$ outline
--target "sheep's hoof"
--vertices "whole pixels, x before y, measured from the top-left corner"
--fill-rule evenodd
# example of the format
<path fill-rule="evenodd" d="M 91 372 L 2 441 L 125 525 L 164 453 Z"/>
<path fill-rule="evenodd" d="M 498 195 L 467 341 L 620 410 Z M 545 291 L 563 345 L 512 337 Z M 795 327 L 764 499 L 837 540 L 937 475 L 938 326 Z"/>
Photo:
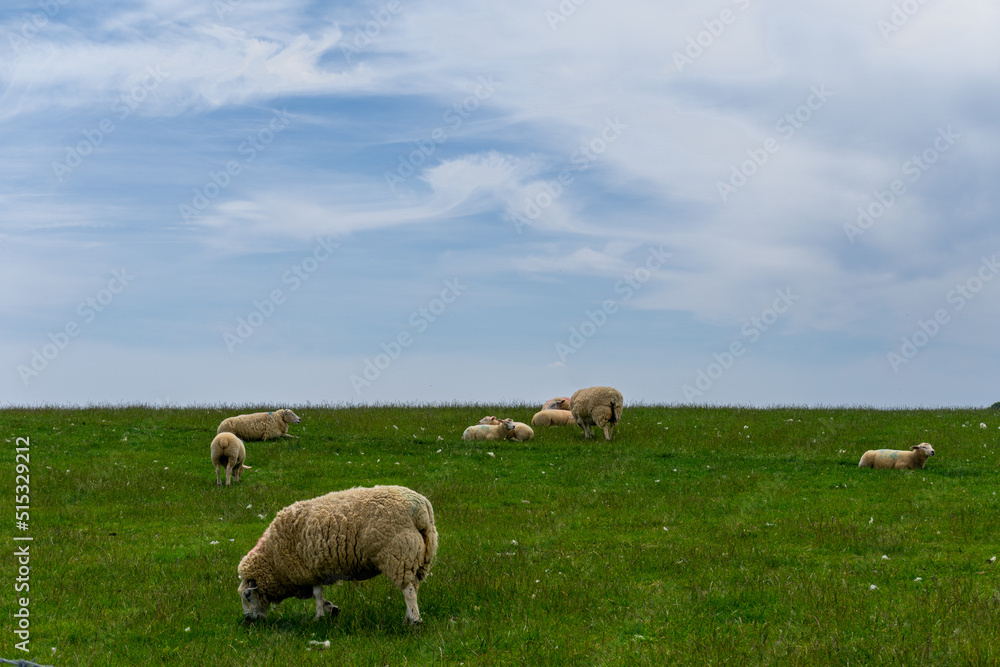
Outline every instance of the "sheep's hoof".
<path fill-rule="evenodd" d="M 423 622 L 421 618 L 413 619 L 411 619 L 407 618 L 405 622 L 407 625 L 411 626 L 415 626 L 422 625 Z"/>

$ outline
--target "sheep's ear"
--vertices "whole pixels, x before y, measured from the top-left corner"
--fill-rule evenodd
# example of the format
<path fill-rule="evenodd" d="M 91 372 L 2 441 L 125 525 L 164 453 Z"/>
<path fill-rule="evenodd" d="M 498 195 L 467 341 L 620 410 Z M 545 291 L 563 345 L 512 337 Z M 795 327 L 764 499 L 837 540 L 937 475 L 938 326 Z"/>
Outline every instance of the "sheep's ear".
<path fill-rule="evenodd" d="M 912 450 L 922 449 L 920 448 L 923 446 L 919 445 L 915 445 L 910 448 Z"/>

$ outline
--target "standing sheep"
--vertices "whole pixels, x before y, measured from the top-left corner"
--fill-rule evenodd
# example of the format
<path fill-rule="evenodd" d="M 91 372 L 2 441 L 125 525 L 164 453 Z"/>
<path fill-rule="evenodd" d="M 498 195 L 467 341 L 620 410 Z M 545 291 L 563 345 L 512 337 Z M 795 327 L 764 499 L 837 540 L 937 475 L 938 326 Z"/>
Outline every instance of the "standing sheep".
<path fill-rule="evenodd" d="M 534 432 L 532 428 L 523 422 L 514 421 L 514 434 L 510 439 L 520 442 L 529 440 L 534 437 Z M 497 425 L 502 421 L 494 416 L 487 416 L 480 420 L 480 424 Z"/>
<path fill-rule="evenodd" d="M 494 421 L 488 422 L 483 420 L 478 424 L 469 427 L 463 432 L 462 439 L 466 441 L 481 440 L 501 440 L 514 439 L 516 434 L 515 429 L 515 424 L 512 419 L 507 419 L 500 421 L 490 416 L 490 419 Z"/>
<path fill-rule="evenodd" d="M 217 433 L 231 432 L 246 441 L 257 441 L 274 439 L 282 437 L 297 437 L 288 434 L 288 423 L 300 423 L 300 419 L 291 409 L 282 409 L 272 412 L 264 412 L 241 415 L 224 419 L 217 428 Z"/>
<path fill-rule="evenodd" d="M 421 624 L 417 600 L 418 585 L 427 576 L 436 552 L 438 539 L 431 503 L 416 491 L 400 486 L 377 486 L 372 488 L 357 487 L 294 503 L 280 511 L 255 546 L 239 563 L 238 572 L 241 582 L 238 589 L 245 617 L 249 620 L 264 618 L 271 604 L 277 604 L 287 598 L 315 599 L 317 620 L 327 612 L 336 617 L 340 610 L 323 597 L 323 586 L 342 580 L 362 581 L 384 573 L 402 592 L 406 606 L 406 623 Z"/>
<path fill-rule="evenodd" d="M 231 433 L 219 433 L 211 443 L 211 460 L 215 467 L 217 475 L 217 485 L 221 486 L 220 466 L 224 466 L 226 471 L 226 486 L 230 485 L 232 476 L 239 482 L 243 469 L 252 469 L 244 464 L 246 453 L 244 444 L 238 437 Z"/>
<path fill-rule="evenodd" d="M 571 402 L 569 397 L 557 397 L 548 400 L 544 403 L 542 409 L 545 410 L 571 410 Z"/>
<path fill-rule="evenodd" d="M 575 421 L 572 411 L 568 410 L 552 409 L 544 409 L 538 412 L 532 417 L 531 424 L 536 426 L 574 425 Z"/>
<path fill-rule="evenodd" d="M 573 415 L 576 422 L 584 431 L 585 438 L 591 438 L 590 427 L 595 426 L 603 429 L 606 439 L 611 440 L 614 427 L 621 418 L 623 407 L 623 398 L 621 393 L 614 388 L 597 386 L 579 390 L 574 393 L 570 400 Z"/>
<path fill-rule="evenodd" d="M 864 453 L 859 462 L 859 468 L 890 469 L 923 469 L 928 458 L 936 454 L 933 448 L 929 443 L 922 443 L 910 447 L 911 451 L 882 449 L 878 450 L 869 450 Z"/>

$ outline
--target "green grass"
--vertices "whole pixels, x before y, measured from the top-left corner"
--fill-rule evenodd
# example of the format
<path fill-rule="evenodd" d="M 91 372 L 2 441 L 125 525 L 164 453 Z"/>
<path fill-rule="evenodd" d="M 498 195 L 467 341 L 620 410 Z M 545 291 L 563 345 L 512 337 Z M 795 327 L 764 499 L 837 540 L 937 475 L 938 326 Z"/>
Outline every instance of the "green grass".
<path fill-rule="evenodd" d="M 303 422 L 290 430 L 301 438 L 249 444 L 243 481 L 218 489 L 208 447 L 220 419 L 240 410 L 123 408 L 0 410 L 0 433 L 6 445 L 8 541 L 4 558 L 3 641 L 0 657 L 27 657 L 14 649 L 15 578 L 13 503 L 15 437 L 31 437 L 31 655 L 38 662 L 61 665 L 280 665 L 303 664 L 395 665 L 936 664 L 1000 664 L 1000 566 L 986 563 L 998 551 L 998 410 L 745 409 L 637 406 L 627 410 L 613 441 L 584 441 L 578 427 L 539 428 L 532 442 L 462 442 L 461 431 L 487 413 L 530 421 L 532 406 L 381 407 L 296 409 Z M 384 578 L 327 588 L 327 597 L 341 608 L 339 619 L 312 620 L 312 601 L 286 600 L 257 625 L 244 625 L 237 593 L 236 565 L 283 506 L 333 490 L 386 483 L 408 485 L 432 500 L 441 541 L 438 558 L 419 595 L 423 627 L 405 627 L 403 596 Z M 921 472 L 858 470 L 856 466 L 866 448 L 906 448 L 925 440 L 938 451 Z M 329 653 L 310 646 L 310 640 L 332 642 Z"/>

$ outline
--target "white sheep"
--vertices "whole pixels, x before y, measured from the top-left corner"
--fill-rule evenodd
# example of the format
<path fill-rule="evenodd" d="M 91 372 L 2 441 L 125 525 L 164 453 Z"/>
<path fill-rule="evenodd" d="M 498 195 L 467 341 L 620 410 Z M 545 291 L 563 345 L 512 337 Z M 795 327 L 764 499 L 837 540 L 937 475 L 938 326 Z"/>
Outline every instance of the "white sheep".
<path fill-rule="evenodd" d="M 216 433 L 231 432 L 245 441 L 257 441 L 274 439 L 282 437 L 297 437 L 288 434 L 288 423 L 300 423 L 300 419 L 291 409 L 281 409 L 276 411 L 247 414 L 232 417 L 222 420 Z"/>
<path fill-rule="evenodd" d="M 544 402 L 542 409 L 545 410 L 570 410 L 571 406 L 570 397 L 555 397 Z"/>
<path fill-rule="evenodd" d="M 515 424 L 512 419 L 498 420 L 490 416 L 491 421 L 487 422 L 485 418 L 478 424 L 470 426 L 463 432 L 462 439 L 466 441 L 481 440 L 501 440 L 514 439 L 516 435 Z"/>
<path fill-rule="evenodd" d="M 536 426 L 574 425 L 576 423 L 572 411 L 568 410 L 554 409 L 543 409 L 535 414 L 532 418 L 531 425 Z"/>
<path fill-rule="evenodd" d="M 534 432 L 532 428 L 523 422 L 514 421 L 514 434 L 510 439 L 520 442 L 529 440 L 534 437 Z M 497 425 L 501 423 L 501 420 L 494 416 L 486 416 L 480 420 L 480 424 Z"/>
<path fill-rule="evenodd" d="M 224 466 L 226 471 L 226 485 L 229 486 L 233 477 L 239 482 L 243 470 L 252 468 L 245 465 L 246 452 L 244 444 L 238 437 L 231 433 L 225 432 L 215 436 L 211 443 L 211 460 L 215 467 L 217 475 L 217 485 L 221 486 L 220 466 Z"/>
<path fill-rule="evenodd" d="M 238 589 L 245 617 L 249 620 L 264 618 L 270 606 L 288 598 L 315 599 L 317 620 L 327 612 L 336 617 L 340 610 L 323 597 L 323 586 L 342 580 L 360 581 L 384 574 L 401 590 L 406 604 L 406 623 L 421 624 L 417 598 L 419 583 L 426 578 L 436 553 L 438 539 L 431 503 L 419 493 L 402 486 L 377 486 L 372 488 L 357 487 L 294 503 L 279 512 L 257 543 L 239 563 L 238 572 L 241 582 Z"/>
<path fill-rule="evenodd" d="M 621 420 L 623 405 L 623 398 L 621 393 L 614 388 L 598 386 L 577 390 L 570 399 L 573 415 L 576 422 L 584 431 L 585 438 L 591 438 L 590 426 L 595 426 L 603 429 L 606 439 L 611 441 L 614 426 Z"/>
<path fill-rule="evenodd" d="M 921 443 L 910 447 L 911 451 L 883 449 L 877 450 L 869 450 L 864 453 L 859 462 L 859 468 L 892 469 L 923 469 L 928 458 L 936 454 L 930 443 Z"/>

